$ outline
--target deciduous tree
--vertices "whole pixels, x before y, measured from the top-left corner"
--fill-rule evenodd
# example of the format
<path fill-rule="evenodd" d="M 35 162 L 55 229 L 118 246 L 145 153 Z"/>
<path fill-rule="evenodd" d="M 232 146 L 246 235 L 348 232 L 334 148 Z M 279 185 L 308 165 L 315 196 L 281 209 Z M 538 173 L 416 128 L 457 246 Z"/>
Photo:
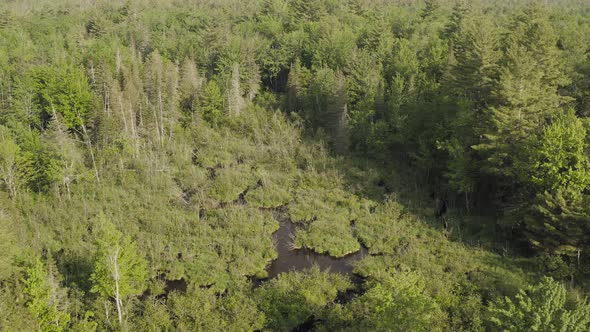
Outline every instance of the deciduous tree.
<path fill-rule="evenodd" d="M 123 317 L 125 313 L 125 302 L 130 296 L 139 295 L 145 290 L 145 284 L 147 277 L 147 263 L 144 257 L 140 255 L 135 245 L 130 236 L 125 236 L 116 228 L 114 224 L 103 215 L 101 215 L 96 222 L 96 242 L 97 248 L 95 268 L 91 278 L 93 285 L 91 292 L 96 293 L 105 299 L 111 299 L 115 301 L 117 311 L 117 315 L 119 324 L 123 324 Z"/>

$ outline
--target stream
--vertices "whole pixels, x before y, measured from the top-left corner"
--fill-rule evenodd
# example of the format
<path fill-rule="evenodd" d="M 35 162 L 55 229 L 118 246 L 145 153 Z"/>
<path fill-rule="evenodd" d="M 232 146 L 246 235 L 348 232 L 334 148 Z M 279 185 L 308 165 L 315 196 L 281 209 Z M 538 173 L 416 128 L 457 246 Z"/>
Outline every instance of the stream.
<path fill-rule="evenodd" d="M 280 224 L 280 229 L 273 234 L 273 238 L 278 254 L 278 258 L 267 267 L 268 279 L 274 278 L 281 273 L 308 269 L 315 265 L 319 266 L 320 270 L 343 274 L 349 277 L 353 283 L 358 285 L 362 282 L 361 278 L 353 273 L 353 268 L 352 263 L 357 261 L 368 255 L 368 250 L 363 246 L 356 252 L 340 258 L 335 258 L 325 254 L 319 254 L 310 249 L 305 248 L 299 249 L 294 249 L 292 244 L 297 226 L 291 222 L 287 214 L 283 211 L 273 211 L 273 215 Z"/>

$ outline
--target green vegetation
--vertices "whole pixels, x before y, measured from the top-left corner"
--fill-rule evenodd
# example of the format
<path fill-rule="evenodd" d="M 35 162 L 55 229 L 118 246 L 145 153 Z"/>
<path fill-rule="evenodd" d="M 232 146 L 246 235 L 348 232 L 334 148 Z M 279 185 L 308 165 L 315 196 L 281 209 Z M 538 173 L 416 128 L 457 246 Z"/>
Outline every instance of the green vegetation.
<path fill-rule="evenodd" d="M 590 241 L 590 4 L 581 0 L 521 1 L 410 0 L 406 1 L 263 0 L 249 1 L 131 0 L 127 1 L 23 0 L 0 2 L 0 322 L 0 331 L 530 331 L 590 331 L 590 268 L 587 257 Z M 369 253 L 354 264 L 354 276 L 335 273 L 320 266 L 273 275 L 266 270 L 279 254 L 272 235 L 290 220 L 294 230 L 289 245 L 309 256 L 341 258 L 360 251 Z"/>
<path fill-rule="evenodd" d="M 348 307 L 336 306 L 334 310 L 336 315 L 342 317 L 342 321 L 332 318 L 339 325 L 331 328 L 346 330 L 397 331 L 436 331 L 441 329 L 440 321 L 445 317 L 435 300 L 428 295 L 425 288 L 423 278 L 412 272 L 401 272 L 384 278 L 368 289 L 366 293 L 356 299 Z"/>
<path fill-rule="evenodd" d="M 279 331 L 290 331 L 302 324 L 311 316 L 319 314 L 328 304 L 333 303 L 339 291 L 343 291 L 350 287 L 350 283 L 343 277 L 337 274 L 329 274 L 323 273 L 316 267 L 305 273 L 295 272 L 280 275 L 255 291 L 255 295 L 259 299 L 261 308 L 268 320 L 268 329 Z"/>
<path fill-rule="evenodd" d="M 491 321 L 502 330 L 517 331 L 529 330 L 546 331 L 582 331 L 586 330 L 590 319 L 590 305 L 584 302 L 575 301 L 572 309 L 565 308 L 566 298 L 566 291 L 564 287 L 550 278 L 545 278 L 540 284 L 528 288 L 527 291 L 521 290 L 515 297 L 515 301 L 509 298 L 500 299 L 491 305 L 489 309 L 491 313 Z"/>

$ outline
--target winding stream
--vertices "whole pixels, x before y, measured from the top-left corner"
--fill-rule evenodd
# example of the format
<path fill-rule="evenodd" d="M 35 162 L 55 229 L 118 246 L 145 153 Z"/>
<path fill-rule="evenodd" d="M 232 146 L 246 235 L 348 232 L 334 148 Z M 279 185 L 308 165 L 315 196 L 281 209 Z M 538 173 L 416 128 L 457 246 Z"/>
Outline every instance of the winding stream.
<path fill-rule="evenodd" d="M 327 270 L 333 273 L 339 273 L 347 276 L 355 283 L 360 283 L 360 277 L 353 274 L 353 268 L 352 263 L 361 259 L 368 255 L 367 249 L 362 246 L 360 250 L 341 258 L 335 258 L 325 254 L 319 254 L 309 249 L 294 249 L 292 245 L 297 226 L 290 221 L 287 214 L 282 211 L 273 211 L 274 218 L 280 222 L 280 229 L 272 235 L 278 254 L 278 258 L 267 267 L 268 279 L 271 279 L 284 272 L 298 271 L 310 268 L 316 264 L 323 271 Z"/>

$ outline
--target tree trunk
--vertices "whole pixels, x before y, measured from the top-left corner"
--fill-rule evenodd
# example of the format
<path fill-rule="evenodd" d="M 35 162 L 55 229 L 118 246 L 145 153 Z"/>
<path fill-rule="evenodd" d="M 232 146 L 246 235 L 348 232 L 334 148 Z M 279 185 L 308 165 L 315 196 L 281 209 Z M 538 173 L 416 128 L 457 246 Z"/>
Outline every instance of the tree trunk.
<path fill-rule="evenodd" d="M 105 309 L 105 313 L 106 319 L 110 327 L 110 325 L 111 325 L 109 312 L 108 303 L 107 299 L 105 299 L 104 304 Z"/>
<path fill-rule="evenodd" d="M 114 275 L 113 275 L 115 283 L 115 299 L 118 317 L 119 324 L 122 324 L 122 301 L 120 295 L 119 285 L 120 273 L 119 275 L 118 260 L 119 248 L 117 248 L 114 255 L 113 260 Z"/>
<path fill-rule="evenodd" d="M 82 125 L 81 125 L 89 150 L 91 156 L 91 160 L 93 165 L 95 176 L 97 180 L 98 183 L 100 183 L 100 179 L 97 167 L 92 145 L 90 138 L 88 134 L 85 126 L 83 122 L 82 121 Z"/>
<path fill-rule="evenodd" d="M 160 123 L 159 122 L 160 128 L 159 130 L 160 134 L 160 144 L 162 148 L 164 144 L 164 124 L 163 107 L 163 103 L 161 91 L 158 88 L 158 98 Z"/>

